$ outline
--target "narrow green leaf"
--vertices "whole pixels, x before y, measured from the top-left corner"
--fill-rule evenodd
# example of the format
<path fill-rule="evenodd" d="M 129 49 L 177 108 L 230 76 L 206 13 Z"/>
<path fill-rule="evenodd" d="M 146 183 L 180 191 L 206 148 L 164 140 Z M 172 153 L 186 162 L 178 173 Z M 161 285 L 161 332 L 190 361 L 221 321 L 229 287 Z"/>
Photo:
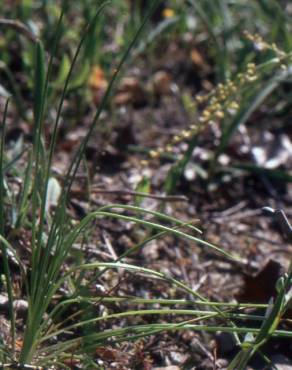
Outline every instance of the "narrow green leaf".
<path fill-rule="evenodd" d="M 7 290 L 9 306 L 8 308 L 11 325 L 11 332 L 12 354 L 14 358 L 16 333 L 15 330 L 15 314 L 13 306 L 13 294 L 12 279 L 9 266 L 8 257 L 7 247 L 3 241 L 5 229 L 5 212 L 4 208 L 5 198 L 5 182 L 3 169 L 4 153 L 5 137 L 6 121 L 8 109 L 9 101 L 7 98 L 5 106 L 2 123 L 2 131 L 0 145 L 0 237 L 1 237 L 0 241 L 3 263 L 3 267 Z"/>

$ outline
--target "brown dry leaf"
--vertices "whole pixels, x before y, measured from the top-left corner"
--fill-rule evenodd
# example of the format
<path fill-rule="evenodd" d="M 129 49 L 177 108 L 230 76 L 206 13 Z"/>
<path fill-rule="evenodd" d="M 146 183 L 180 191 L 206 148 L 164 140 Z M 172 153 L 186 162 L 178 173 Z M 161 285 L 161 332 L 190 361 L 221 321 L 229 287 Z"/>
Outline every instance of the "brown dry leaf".
<path fill-rule="evenodd" d="M 237 298 L 239 302 L 259 303 L 267 303 L 271 297 L 275 297 L 276 293 L 276 288 L 275 288 L 277 280 L 279 279 L 282 273 L 282 265 L 276 261 L 270 259 L 256 275 L 245 274 L 244 279 L 244 285 L 243 289 Z"/>
<path fill-rule="evenodd" d="M 15 347 L 16 351 L 21 351 L 22 349 L 23 344 L 23 340 L 21 339 L 16 339 L 15 342 Z"/>
<path fill-rule="evenodd" d="M 154 93 L 158 95 L 166 95 L 171 93 L 172 92 L 171 85 L 172 81 L 172 77 L 171 74 L 165 71 L 157 71 L 154 75 L 151 81 Z"/>
<path fill-rule="evenodd" d="M 200 68 L 202 71 L 206 73 L 210 71 L 210 67 L 206 62 L 202 55 L 201 54 L 197 49 L 193 48 L 190 52 L 190 58 L 192 62 L 195 66 Z"/>
<path fill-rule="evenodd" d="M 126 353 L 110 347 L 98 347 L 95 352 L 98 357 L 104 361 L 123 361 L 127 359 L 128 358 L 128 354 L 126 354 Z"/>
<path fill-rule="evenodd" d="M 121 106 L 121 105 L 132 104 L 136 105 L 143 104 L 146 102 L 146 93 L 138 79 L 134 77 L 125 77 L 121 80 L 118 92 L 114 99 L 115 104 Z"/>
<path fill-rule="evenodd" d="M 114 103 L 119 106 L 127 105 L 128 104 L 132 102 L 132 94 L 127 92 L 122 93 L 117 94 L 114 99 Z"/>
<path fill-rule="evenodd" d="M 78 359 L 73 356 L 72 357 L 67 359 L 63 360 L 63 363 L 72 369 L 76 368 L 77 365 L 80 365 L 80 359 Z"/>
<path fill-rule="evenodd" d="M 88 80 L 88 84 L 90 88 L 95 89 L 104 89 L 106 88 L 108 84 L 103 71 L 100 66 L 96 65 L 94 66 L 93 66 Z"/>
<path fill-rule="evenodd" d="M 101 67 L 97 65 L 95 65 L 94 67 L 93 65 L 88 81 L 88 85 L 91 89 L 92 90 L 93 100 L 96 105 L 100 104 L 103 95 L 108 85 L 108 83 L 106 79 L 103 71 Z"/>

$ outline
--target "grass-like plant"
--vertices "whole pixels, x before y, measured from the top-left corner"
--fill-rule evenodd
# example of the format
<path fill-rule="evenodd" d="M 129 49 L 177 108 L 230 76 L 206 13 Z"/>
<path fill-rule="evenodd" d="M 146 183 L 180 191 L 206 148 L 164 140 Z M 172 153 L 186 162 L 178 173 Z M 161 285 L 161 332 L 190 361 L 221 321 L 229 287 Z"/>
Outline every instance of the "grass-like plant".
<path fill-rule="evenodd" d="M 195 19 L 199 20 L 203 29 L 208 35 L 208 51 L 213 59 L 217 82 L 212 90 L 204 95 L 200 92 L 193 102 L 188 95 L 182 103 L 189 114 L 189 126 L 179 132 L 170 139 L 164 147 L 154 148 L 148 152 L 151 160 L 163 157 L 176 161 L 168 173 L 165 183 L 165 189 L 167 193 L 174 193 L 186 167 L 191 162 L 193 150 L 200 144 L 201 135 L 211 126 L 215 124 L 220 133 L 219 142 L 213 149 L 213 154 L 207 169 L 198 169 L 198 174 L 210 178 L 217 174 L 232 172 L 236 169 L 263 174 L 269 177 L 280 178 L 287 182 L 291 182 L 291 172 L 277 169 L 269 170 L 252 162 L 244 163 L 233 163 L 227 167 L 218 164 L 218 159 L 227 149 L 239 127 L 247 123 L 253 113 L 257 111 L 268 98 L 272 98 L 291 75 L 291 50 L 292 40 L 289 34 L 289 23 L 281 6 L 275 1 L 267 2 L 262 0 L 256 4 L 251 4 L 247 7 L 240 1 L 234 2 L 233 6 L 229 6 L 226 1 L 214 1 L 211 7 L 208 1 L 203 0 L 199 1 L 187 0 L 186 4 L 190 14 L 194 14 Z M 178 157 L 174 149 L 182 142 L 187 142 L 187 149 Z M 269 42 L 252 28 L 258 27 L 264 35 L 268 32 Z M 261 20 L 255 24 L 251 24 L 250 20 L 255 18 Z M 269 23 L 273 24 L 272 30 L 266 28 Z M 253 32 L 242 32 L 245 27 Z M 273 22 L 275 15 L 280 22 Z"/>
<path fill-rule="evenodd" d="M 36 366 L 69 369 L 74 360 L 83 363 L 89 360 L 89 368 L 96 368 L 93 357 L 89 357 L 96 347 L 123 341 L 131 341 L 167 330 L 191 330 L 211 332 L 224 331 L 232 333 L 243 349 L 231 364 L 229 369 L 243 369 L 249 359 L 270 336 L 292 337 L 291 332 L 278 329 L 278 323 L 288 304 L 286 296 L 291 280 L 291 271 L 280 280 L 278 294 L 274 305 L 255 305 L 208 301 L 199 293 L 166 273 L 126 263 L 122 259 L 146 246 L 149 242 L 168 234 L 186 239 L 234 261 L 239 258 L 202 239 L 200 230 L 190 223 L 181 221 L 168 215 L 135 206 L 114 204 L 102 207 L 90 213 L 77 224 L 73 224 L 67 211 L 70 191 L 89 139 L 110 96 L 115 80 L 136 44 L 146 23 L 159 1 L 153 1 L 147 15 L 128 46 L 112 78 L 85 137 L 80 144 L 66 174 L 58 204 L 52 214 L 47 206 L 50 182 L 52 178 L 52 164 L 63 105 L 79 54 L 108 2 L 102 4 L 84 30 L 67 74 L 49 144 L 44 141 L 44 120 L 48 106 L 48 93 L 54 57 L 58 49 L 62 28 L 63 12 L 61 13 L 48 63 L 41 40 L 34 40 L 34 112 L 33 143 L 27 154 L 27 162 L 19 202 L 15 205 L 16 217 L 11 229 L 7 231 L 8 220 L 5 214 L 7 191 L 9 184 L 6 175 L 9 168 L 5 162 L 5 130 L 7 114 L 9 108 L 7 100 L 3 117 L 0 156 L 0 238 L 5 286 L 8 298 L 11 337 L 0 345 L 1 368 L 21 368 L 32 369 Z M 127 251 L 113 262 L 69 263 L 68 258 L 76 241 L 88 234 L 92 222 L 103 218 L 117 219 L 126 222 L 133 222 L 140 226 L 151 230 L 151 236 Z M 92 279 L 100 278 L 109 269 L 142 274 L 146 278 L 161 280 L 186 294 L 186 299 L 143 299 L 139 297 L 95 297 L 84 295 L 84 281 L 89 286 Z M 176 318 L 172 322 L 135 325 L 96 331 L 97 324 L 104 321 L 108 322 L 126 317 L 171 314 Z M 28 306 L 24 328 L 19 328 L 16 322 L 15 293 L 13 285 L 14 277 L 10 267 L 12 259 L 17 263 L 21 277 Z M 28 265 L 21 261 L 12 239 L 22 227 L 31 230 L 30 247 L 30 260 Z M 86 319 L 86 312 L 101 303 L 125 302 L 129 304 L 131 310 Z M 260 315 L 246 314 L 243 309 L 252 307 L 269 311 Z M 251 328 L 244 325 L 246 319 L 261 323 L 260 328 Z M 67 295 L 60 297 L 61 289 L 68 285 L 73 287 Z M 247 333 L 252 333 L 254 337 L 252 344 L 243 339 Z M 132 306 L 145 304 L 144 311 Z M 88 332 L 81 330 L 89 327 L 95 328 Z M 73 304 L 76 310 L 73 314 L 70 309 Z M 153 304 L 160 304 L 159 308 L 153 308 Z"/>
<path fill-rule="evenodd" d="M 4 133 L 5 123 L 8 106 L 8 101 L 4 113 L 1 152 L 1 212 L 3 216 L 1 226 L 1 240 L 5 279 L 8 295 L 11 326 L 11 344 L 3 354 L 3 361 L 25 365 L 36 363 L 45 363 L 49 360 L 53 362 L 67 357 L 67 351 L 75 347 L 76 339 L 64 342 L 60 347 L 60 351 L 53 351 L 54 355 L 48 355 L 49 349 L 45 349 L 40 345 L 55 327 L 55 315 L 60 316 L 59 307 L 50 312 L 50 306 L 56 293 L 70 274 L 62 275 L 62 267 L 76 239 L 85 232 L 91 221 L 99 217 L 113 217 L 139 223 L 146 227 L 188 238 L 192 240 L 214 248 L 220 253 L 220 249 L 179 229 L 183 226 L 196 231 L 196 229 L 177 220 L 158 213 L 150 213 L 159 219 L 170 223 L 170 227 L 159 223 L 140 219 L 141 212 L 149 212 L 139 208 L 118 206 L 139 213 L 139 217 L 122 215 L 107 207 L 90 214 L 76 226 L 72 228 L 66 209 L 69 193 L 84 152 L 85 148 L 108 98 L 117 75 L 137 40 L 149 16 L 156 5 L 155 1 L 152 7 L 125 53 L 112 79 L 85 138 L 81 143 L 69 168 L 65 178 L 63 190 L 57 207 L 53 215 L 50 215 L 47 206 L 48 189 L 51 176 L 51 168 L 60 117 L 64 100 L 76 61 L 87 36 L 95 25 L 97 20 L 106 4 L 102 5 L 86 28 L 78 46 L 65 82 L 48 150 L 43 139 L 43 127 L 47 101 L 49 81 L 51 73 L 53 60 L 58 45 L 63 13 L 61 15 L 55 33 L 55 39 L 48 66 L 46 69 L 45 54 L 40 40 L 34 40 L 35 53 L 34 118 L 33 144 L 28 157 L 28 162 L 17 214 L 17 219 L 14 226 L 20 229 L 30 218 L 31 235 L 30 245 L 31 251 L 30 266 L 25 266 L 17 255 L 17 252 L 9 242 L 9 235 L 5 235 L 5 225 L 4 208 L 5 200 L 4 151 Z M 19 265 L 23 280 L 28 306 L 27 316 L 21 342 L 21 351 L 16 351 L 15 342 L 19 335 L 16 329 L 13 291 L 12 284 L 13 278 L 9 269 L 9 252 L 13 255 Z M 89 269 L 95 270 L 104 264 L 90 265 L 76 267 L 71 271 Z M 127 268 L 131 270 L 136 268 L 129 265 L 105 264 L 106 268 Z M 78 287 L 70 300 L 79 298 Z M 100 342 L 90 338 L 91 346 Z M 66 301 L 60 304 L 63 312 L 66 305 Z M 89 339 L 82 337 L 77 340 L 87 342 Z M 65 328 L 58 328 L 58 332 L 65 332 Z M 114 335 L 109 332 L 103 338 Z M 87 325 L 81 321 L 78 326 Z M 35 356 L 39 350 L 43 354 Z M 81 350 L 86 352 L 83 345 Z"/>
<path fill-rule="evenodd" d="M 221 133 L 219 143 L 215 149 L 209 165 L 208 176 L 211 177 L 215 173 L 226 169 L 218 167 L 218 158 L 227 148 L 234 134 L 240 126 L 246 123 L 251 116 L 272 93 L 290 76 L 291 72 L 288 68 L 291 61 L 292 54 L 281 51 L 274 45 L 269 45 L 258 36 L 256 38 L 251 38 L 251 41 L 261 43 L 261 48 L 273 50 L 275 55 L 269 60 L 261 64 L 248 63 L 244 71 L 237 74 L 233 80 L 227 79 L 224 83 L 220 83 L 209 93 L 205 95 L 198 95 L 196 99 L 196 111 L 200 112 L 189 127 L 183 130 L 172 138 L 171 142 L 165 147 L 151 150 L 149 153 L 150 158 L 158 158 L 166 154 L 172 153 L 173 149 L 180 143 L 186 141 L 188 144 L 187 149 L 180 159 L 178 159 L 169 171 L 165 184 L 165 189 L 167 193 L 173 193 L 187 165 L 191 160 L 192 154 L 198 143 L 201 135 L 210 125 L 219 124 Z M 264 172 L 270 176 L 280 177 L 286 181 L 291 181 L 291 175 L 287 172 L 279 170 L 265 172 L 265 169 L 252 163 L 245 164 L 233 164 L 237 168 L 241 168 L 253 172 Z M 191 107 L 191 113 L 193 113 L 193 107 Z M 204 108 L 199 109 L 200 105 Z"/>

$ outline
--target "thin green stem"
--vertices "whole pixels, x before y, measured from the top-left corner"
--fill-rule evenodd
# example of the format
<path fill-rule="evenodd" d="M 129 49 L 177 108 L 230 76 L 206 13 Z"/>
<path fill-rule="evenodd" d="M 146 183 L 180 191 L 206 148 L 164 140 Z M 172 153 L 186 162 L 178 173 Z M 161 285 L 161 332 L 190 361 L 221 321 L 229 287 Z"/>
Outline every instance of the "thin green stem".
<path fill-rule="evenodd" d="M 8 297 L 9 307 L 8 307 L 11 326 L 11 332 L 12 354 L 12 358 L 14 358 L 15 352 L 15 314 L 13 306 L 13 295 L 12 278 L 10 272 L 8 257 L 7 249 L 3 241 L 0 244 L 1 248 L 3 263 L 3 267 Z M 9 99 L 7 99 L 5 105 L 2 123 L 2 130 L 0 152 L 0 232 L 1 236 L 4 236 L 5 230 L 5 218 L 4 201 L 4 197 L 5 181 L 3 171 L 4 151 L 5 139 L 5 135 L 6 121 L 9 103 Z"/>

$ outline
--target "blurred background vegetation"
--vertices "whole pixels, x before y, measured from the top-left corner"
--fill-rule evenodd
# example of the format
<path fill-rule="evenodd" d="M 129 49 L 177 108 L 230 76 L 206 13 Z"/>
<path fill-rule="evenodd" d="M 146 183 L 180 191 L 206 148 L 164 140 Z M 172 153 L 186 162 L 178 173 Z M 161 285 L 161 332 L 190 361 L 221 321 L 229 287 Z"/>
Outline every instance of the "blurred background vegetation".
<path fill-rule="evenodd" d="M 224 208 L 234 209 L 240 202 L 257 216 L 263 203 L 276 208 L 291 205 L 291 134 L 292 92 L 291 88 L 292 26 L 292 1 L 260 0 L 172 0 L 164 1 L 132 0 L 98 1 L 0 0 L 0 109 L 3 114 L 7 97 L 11 96 L 6 123 L 6 141 L 2 140 L 3 169 L 0 184 L 0 211 L 7 216 L 0 226 L 1 232 L 7 231 L 7 240 L 13 244 L 17 240 L 26 241 L 26 264 L 37 261 L 44 264 L 40 272 L 36 262 L 26 278 L 31 279 L 35 295 L 27 288 L 25 295 L 19 287 L 14 289 L 18 298 L 24 296 L 28 299 L 32 337 L 27 328 L 21 357 L 30 361 L 42 352 L 43 338 L 47 339 L 51 329 L 43 319 L 48 312 L 53 315 L 55 302 L 62 305 L 62 297 L 54 295 L 63 284 L 62 275 L 69 267 L 94 261 L 93 269 L 100 268 L 101 288 L 111 292 L 111 278 L 102 280 L 108 268 L 116 268 L 115 262 L 133 252 L 133 259 L 149 240 L 154 240 L 153 230 L 170 232 L 221 252 L 227 260 L 232 253 L 244 255 L 239 270 L 243 281 L 244 258 L 258 259 L 258 251 L 238 247 L 231 238 L 227 252 L 205 241 L 179 232 L 184 223 L 159 213 L 129 206 L 119 206 L 121 210 L 137 215 L 131 218 L 103 206 L 98 214 L 88 213 L 108 201 L 95 198 L 92 204 L 92 194 L 108 190 L 109 186 L 118 186 L 117 195 L 127 188 L 136 206 L 144 205 L 140 192 L 163 192 L 156 197 L 163 202 L 153 208 L 163 212 L 167 209 L 165 195 L 181 192 L 180 201 L 188 201 L 185 207 L 173 206 L 172 210 L 178 218 L 192 218 L 203 212 L 207 225 L 210 203 L 219 214 Z M 89 352 L 112 336 L 111 332 L 104 333 L 105 326 L 98 327 L 87 325 L 86 318 L 96 320 L 96 303 L 90 304 L 88 297 L 96 300 L 95 273 L 74 272 L 72 279 L 68 277 L 67 299 L 80 307 L 81 333 L 88 336 Z M 126 232 L 130 240 L 112 238 L 118 251 L 110 249 L 110 263 L 96 263 L 97 257 L 72 248 L 77 238 L 82 238 L 82 247 L 92 239 L 81 227 L 71 228 L 86 215 L 82 222 L 87 226 L 95 216 L 128 221 L 129 229 L 123 229 L 117 221 L 111 228 L 120 236 Z M 175 259 L 180 261 L 185 281 L 195 271 L 190 282 L 195 287 L 202 271 L 197 271 L 193 258 L 209 263 L 211 256 L 189 249 L 184 243 L 175 256 L 166 241 L 161 251 L 142 257 L 129 271 L 139 272 L 139 263 L 157 263 L 157 257 L 165 256 L 167 272 Z M 56 336 L 47 354 L 50 362 L 60 337 L 70 340 L 79 335 L 79 327 L 68 307 L 74 330 L 68 334 L 58 329 L 63 310 L 56 315 Z M 121 70 L 107 101 L 102 101 L 120 63 L 140 26 L 148 16 L 148 21 Z M 277 327 L 275 323 L 284 311 L 281 301 L 275 315 L 259 337 L 265 341 Z M 87 31 L 87 36 L 78 56 L 67 90 L 63 89 L 81 38 Z M 137 293 L 132 281 L 124 283 L 125 294 L 147 295 L 142 278 Z M 44 73 L 51 55 L 54 55 L 47 93 L 43 95 Z M 96 249 L 110 246 L 100 229 L 93 237 Z M 40 276 L 51 296 L 44 305 L 41 294 L 48 296 L 38 285 Z M 119 324 L 119 300 L 112 296 L 114 317 Z M 92 28 L 87 28 L 98 8 L 107 3 Z M 278 290 L 278 296 L 284 300 L 288 284 L 286 280 Z M 172 280 L 172 284 L 180 287 L 197 299 L 196 292 Z M 169 276 L 151 271 L 150 275 L 170 283 Z M 220 299 L 228 301 L 233 293 L 222 290 Z M 148 223 L 148 215 L 158 217 L 161 224 Z M 52 197 L 56 212 L 47 205 L 47 193 Z M 62 183 L 66 185 L 64 198 L 58 203 Z M 35 326 L 33 313 L 43 327 L 43 333 Z M 70 356 L 64 340 L 64 363 Z M 54 123 L 59 135 L 55 146 L 53 131 Z M 214 301 L 218 298 L 208 286 L 206 290 Z M 100 259 L 109 262 L 107 248 Z M 47 279 L 47 272 L 54 268 L 51 281 Z M 172 298 L 177 296 L 169 288 L 166 295 Z M 121 332 L 125 341 L 128 334 L 126 326 Z M 217 245 L 217 230 L 210 233 Z M 164 228 L 163 222 L 173 224 L 171 229 Z M 41 248 L 46 248 L 46 258 L 42 259 Z M 72 161 L 72 151 L 81 148 Z M 157 2 L 155 10 L 149 15 L 149 9 Z M 58 246 L 61 258 L 53 253 Z M 58 104 L 64 91 L 64 104 Z M 73 197 L 67 214 L 67 201 Z M 202 330 L 213 330 L 208 323 Z M 219 315 L 215 304 L 212 314 Z M 30 232 L 36 232 L 36 243 Z M 150 320 L 148 329 L 155 330 Z M 70 188 L 76 178 L 77 187 Z M 292 336 L 288 328 L 284 336 Z M 22 328 L 20 324 L 17 331 L 22 335 Z M 58 28 L 60 14 L 64 16 Z M 97 135 L 91 135 L 96 125 Z M 67 178 L 61 178 L 68 168 Z M 269 229 L 264 219 L 264 231 Z M 246 301 L 253 304 L 249 294 Z M 134 222 L 141 226 L 138 232 Z M 77 172 L 80 163 L 83 171 Z M 40 249 L 32 248 L 35 242 Z M 278 277 L 270 285 L 275 286 Z M 262 303 L 268 303 L 269 295 Z M 93 362 L 89 357 L 89 369 Z M 40 224 L 39 207 L 42 213 Z M 38 347 L 39 353 L 32 353 Z"/>

